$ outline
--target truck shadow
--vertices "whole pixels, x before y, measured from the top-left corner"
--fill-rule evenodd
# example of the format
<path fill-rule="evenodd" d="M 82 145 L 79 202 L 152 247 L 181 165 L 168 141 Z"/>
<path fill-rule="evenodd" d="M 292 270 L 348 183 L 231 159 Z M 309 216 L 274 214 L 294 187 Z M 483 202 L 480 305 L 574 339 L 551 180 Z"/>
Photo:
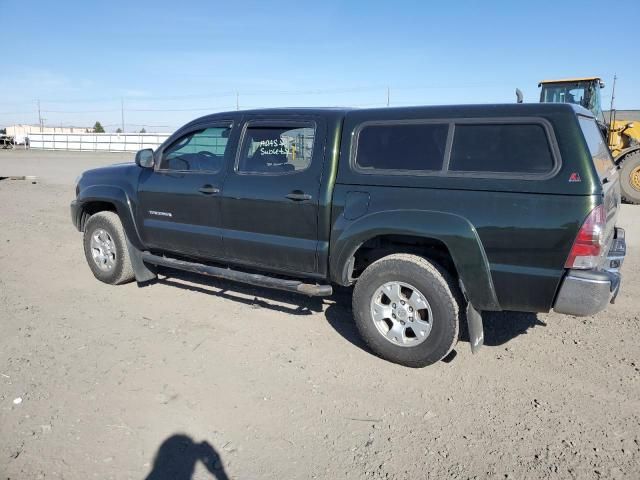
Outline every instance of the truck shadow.
<path fill-rule="evenodd" d="M 310 315 L 324 312 L 326 319 L 331 327 L 346 340 L 355 346 L 371 353 L 361 338 L 353 321 L 351 307 L 351 288 L 340 287 L 334 288 L 334 294 L 330 297 L 308 297 L 293 293 L 257 287 L 180 271 L 161 270 L 157 283 L 216 296 L 244 304 L 254 308 L 263 308 L 294 315 Z M 519 335 L 526 334 L 528 330 L 537 326 L 547 326 L 533 313 L 503 311 L 505 312 L 483 312 L 483 319 L 485 339 L 485 346 L 494 347 L 503 345 Z M 459 340 L 469 343 L 466 322 L 463 323 Z"/>
<path fill-rule="evenodd" d="M 520 335 L 526 334 L 528 330 L 537 326 L 546 326 L 546 324 L 539 320 L 536 314 L 523 312 L 487 312 L 483 313 L 484 337 L 484 346 L 495 347 L 503 345 Z M 350 305 L 350 298 L 345 295 L 346 300 L 336 302 L 325 310 L 325 315 L 329 323 L 340 335 L 351 343 L 369 352 L 368 348 L 360 337 L 352 317 Z M 465 321 L 462 323 L 460 335 L 460 342 L 470 343 Z"/>
<path fill-rule="evenodd" d="M 191 480 L 198 462 L 202 463 L 213 479 L 220 480 L 228 480 L 229 478 L 225 471 L 220 457 L 216 450 L 206 441 L 196 443 L 188 436 L 184 434 L 175 434 L 165 440 L 159 448 L 153 463 L 152 470 L 144 480 Z"/>
<path fill-rule="evenodd" d="M 247 305 L 253 308 L 263 308 L 294 315 L 310 315 L 323 312 L 323 299 L 319 297 L 307 297 L 303 295 L 253 286 L 181 271 L 171 271 L 162 269 L 155 283 L 162 284 L 186 290 L 204 293 Z"/>
<path fill-rule="evenodd" d="M 488 346 L 500 346 L 508 342 L 518 336 L 526 334 L 531 329 L 538 326 L 546 327 L 546 323 L 542 322 L 535 313 L 524 312 L 501 311 L 503 312 L 483 312 L 483 319 L 484 331 L 485 339 L 484 344 Z M 462 340 L 468 342 L 468 334 L 465 327 L 463 330 Z"/>

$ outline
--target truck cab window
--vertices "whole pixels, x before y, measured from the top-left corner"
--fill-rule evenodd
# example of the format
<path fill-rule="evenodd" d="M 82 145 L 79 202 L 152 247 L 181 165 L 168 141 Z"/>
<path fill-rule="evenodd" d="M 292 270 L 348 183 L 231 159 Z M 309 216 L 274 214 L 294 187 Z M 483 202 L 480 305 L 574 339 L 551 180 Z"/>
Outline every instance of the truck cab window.
<path fill-rule="evenodd" d="M 243 173 L 280 174 L 305 170 L 311 163 L 315 133 L 314 126 L 289 127 L 265 126 L 248 126 L 245 131 L 240 157 L 238 162 L 237 171 Z"/>
<path fill-rule="evenodd" d="M 213 127 L 190 133 L 179 139 L 171 145 L 164 151 L 159 169 L 178 171 L 199 171 L 218 172 L 222 167 L 230 131 L 230 127 Z"/>

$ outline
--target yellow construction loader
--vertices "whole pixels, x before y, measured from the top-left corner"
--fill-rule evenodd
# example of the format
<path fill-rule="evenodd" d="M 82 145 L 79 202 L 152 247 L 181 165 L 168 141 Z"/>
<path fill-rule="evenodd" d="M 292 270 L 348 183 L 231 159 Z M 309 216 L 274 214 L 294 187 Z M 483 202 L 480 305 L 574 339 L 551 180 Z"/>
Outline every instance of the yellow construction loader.
<path fill-rule="evenodd" d="M 605 118 L 602 108 L 600 89 L 604 87 L 604 83 L 600 77 L 588 77 L 557 80 L 547 80 L 540 82 L 538 86 L 541 87 L 540 103 L 570 103 L 580 105 L 590 110 L 595 116 L 609 145 L 613 158 L 620 171 L 622 197 L 627 203 L 640 204 L 640 122 L 633 122 L 628 119 L 616 118 L 616 112 L 613 107 L 615 95 L 615 79 L 612 93 L 611 108 L 609 112 L 609 118 Z"/>

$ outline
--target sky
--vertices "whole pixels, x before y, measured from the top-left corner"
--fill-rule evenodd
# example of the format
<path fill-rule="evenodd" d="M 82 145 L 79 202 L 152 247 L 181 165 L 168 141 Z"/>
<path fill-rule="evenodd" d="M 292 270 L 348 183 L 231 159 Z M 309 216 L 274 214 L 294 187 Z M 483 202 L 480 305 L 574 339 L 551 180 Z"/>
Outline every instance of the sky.
<path fill-rule="evenodd" d="M 213 112 L 248 108 L 300 106 L 386 106 L 388 95 L 390 106 L 515 102 L 515 87 L 523 90 L 526 102 L 538 102 L 540 79 L 601 75 L 606 84 L 602 97 L 608 109 L 614 75 L 618 76 L 615 95 L 617 109 L 640 109 L 640 62 L 632 59 L 638 40 L 633 28 L 609 26 L 608 21 L 640 18 L 640 2 L 617 2 L 615 13 L 601 1 L 447 1 L 264 1 L 88 1 L 50 1 L 0 0 L 0 53 L 0 127 L 18 123 L 38 123 L 38 99 L 45 125 L 92 126 L 98 119 L 110 132 L 121 126 L 124 109 L 125 131 L 172 131 L 189 120 Z"/>

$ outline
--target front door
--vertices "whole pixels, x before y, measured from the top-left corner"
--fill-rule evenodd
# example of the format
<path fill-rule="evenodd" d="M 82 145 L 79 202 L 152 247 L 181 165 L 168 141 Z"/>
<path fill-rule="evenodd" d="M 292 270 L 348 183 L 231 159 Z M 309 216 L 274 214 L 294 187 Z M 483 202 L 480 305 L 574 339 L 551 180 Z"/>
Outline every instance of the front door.
<path fill-rule="evenodd" d="M 181 136 L 157 154 L 155 169 L 143 172 L 139 184 L 138 225 L 141 225 L 141 235 L 146 246 L 151 249 L 187 254 L 202 257 L 221 257 L 222 252 L 220 196 L 227 170 L 227 161 L 233 157 L 229 140 L 232 127 L 232 121 L 217 122 L 198 126 Z"/>
<path fill-rule="evenodd" d="M 249 116 L 244 118 L 242 134 L 234 166 L 225 181 L 221 206 L 224 225 L 224 243 L 225 255 L 229 260 L 251 265 L 258 265 L 277 270 L 299 273 L 317 273 L 318 217 L 318 199 L 324 154 L 325 125 L 320 119 L 296 117 L 296 120 Z"/>

